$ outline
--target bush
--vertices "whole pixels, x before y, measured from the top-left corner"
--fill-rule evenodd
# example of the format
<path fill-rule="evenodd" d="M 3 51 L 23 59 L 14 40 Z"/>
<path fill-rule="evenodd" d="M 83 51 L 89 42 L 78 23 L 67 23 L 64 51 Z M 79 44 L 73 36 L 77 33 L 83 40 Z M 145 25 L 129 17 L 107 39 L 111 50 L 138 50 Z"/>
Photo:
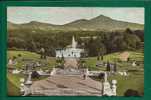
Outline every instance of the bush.
<path fill-rule="evenodd" d="M 13 56 L 13 60 L 17 59 L 17 57 L 15 56 Z"/>
<path fill-rule="evenodd" d="M 99 79 L 103 80 L 105 75 L 104 73 L 100 73 L 98 77 L 99 77 Z"/>
<path fill-rule="evenodd" d="M 22 57 L 22 55 L 20 54 L 18 54 L 18 57 Z"/>
<path fill-rule="evenodd" d="M 39 78 L 41 76 L 36 72 L 38 71 L 33 71 L 31 75 L 31 77 L 35 79 L 35 78 Z"/>
<path fill-rule="evenodd" d="M 137 90 L 129 89 L 124 93 L 124 96 L 140 96 L 139 92 Z"/>

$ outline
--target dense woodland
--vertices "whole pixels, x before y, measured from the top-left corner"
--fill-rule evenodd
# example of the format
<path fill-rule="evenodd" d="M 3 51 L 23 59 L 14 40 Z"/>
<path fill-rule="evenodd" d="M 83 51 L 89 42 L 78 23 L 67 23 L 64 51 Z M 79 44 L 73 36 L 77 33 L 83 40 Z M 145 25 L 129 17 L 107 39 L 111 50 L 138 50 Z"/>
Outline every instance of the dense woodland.
<path fill-rule="evenodd" d="M 8 47 L 9 49 L 18 50 L 25 50 L 29 51 L 36 52 L 38 53 L 40 50 L 40 48 L 44 48 L 47 56 L 55 56 L 55 50 L 59 48 L 64 48 L 69 45 L 70 45 L 72 40 L 72 36 L 74 35 L 76 40 L 78 43 L 78 47 L 83 48 L 86 52 L 87 56 L 97 56 L 98 54 L 101 55 L 114 52 L 128 50 L 138 50 L 142 45 L 144 41 L 144 30 L 132 30 L 128 28 L 127 29 L 118 31 L 107 32 L 101 31 L 66 31 L 68 32 L 62 31 L 53 31 L 31 30 L 8 30 Z"/>

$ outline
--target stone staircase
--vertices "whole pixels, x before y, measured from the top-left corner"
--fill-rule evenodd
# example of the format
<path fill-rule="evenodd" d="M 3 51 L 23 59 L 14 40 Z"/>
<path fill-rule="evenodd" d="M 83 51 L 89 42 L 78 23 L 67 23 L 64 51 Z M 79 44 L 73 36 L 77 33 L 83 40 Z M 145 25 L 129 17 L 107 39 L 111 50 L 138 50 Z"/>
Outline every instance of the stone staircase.
<path fill-rule="evenodd" d="M 63 69 L 57 68 L 56 71 L 56 75 L 82 75 L 83 74 L 83 70 L 82 69 L 80 70 L 72 68 Z"/>
<path fill-rule="evenodd" d="M 51 95 L 56 96 L 61 96 L 59 95 L 64 96 L 81 96 L 79 95 L 83 96 L 81 95 L 88 96 L 101 96 L 102 92 L 101 94 L 101 91 L 86 91 L 88 92 L 76 89 L 64 88 L 52 88 L 50 89 L 44 89 L 46 90 L 40 89 L 32 92 L 33 97 L 34 96 L 38 95 L 49 96 L 53 96 Z"/>

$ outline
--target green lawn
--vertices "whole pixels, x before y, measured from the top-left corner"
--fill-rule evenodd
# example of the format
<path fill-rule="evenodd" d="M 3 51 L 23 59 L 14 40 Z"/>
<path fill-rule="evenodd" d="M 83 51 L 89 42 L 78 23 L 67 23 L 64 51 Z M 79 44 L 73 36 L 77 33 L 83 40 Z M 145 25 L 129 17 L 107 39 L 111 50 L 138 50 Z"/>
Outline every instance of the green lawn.
<path fill-rule="evenodd" d="M 19 88 L 14 85 L 13 83 L 8 80 L 7 82 L 7 86 L 8 90 L 6 91 L 8 91 L 8 95 L 11 96 L 20 96 L 20 92 Z"/>
<path fill-rule="evenodd" d="M 129 76 L 125 77 L 126 76 L 122 76 L 118 74 L 114 75 L 108 77 L 108 78 L 111 83 L 111 80 L 116 79 L 118 83 L 117 84 L 117 95 L 119 96 L 123 96 L 126 90 L 129 89 L 137 90 L 140 94 L 141 95 L 143 95 L 144 91 L 144 62 L 143 62 L 144 60 L 144 56 L 143 52 L 137 51 L 136 52 L 132 51 L 128 51 L 130 55 L 131 56 L 129 56 L 131 60 L 139 61 L 143 63 L 139 65 L 139 66 L 134 67 L 133 68 L 132 63 L 124 62 L 117 62 L 117 70 L 120 71 L 128 71 Z M 86 64 L 87 65 L 89 69 L 94 70 L 106 70 L 106 68 L 104 67 L 96 67 L 97 59 L 97 57 L 88 57 L 90 58 L 85 58 Z M 112 63 L 116 61 L 117 61 L 118 58 L 117 58 L 120 53 L 121 52 L 119 52 L 110 54 L 104 56 L 103 62 L 111 61 L 110 62 Z"/>
<path fill-rule="evenodd" d="M 118 57 L 121 52 L 114 53 L 110 54 L 104 56 L 103 62 L 105 62 L 109 61 L 110 63 L 114 63 L 116 61 L 118 69 L 119 70 L 128 70 L 139 69 L 137 70 L 142 69 L 144 69 L 144 63 L 143 65 L 144 58 L 144 54 L 141 52 L 128 51 L 130 55 L 129 57 L 131 60 L 140 61 L 143 63 L 141 64 L 140 65 L 136 67 L 132 67 L 132 63 L 128 62 L 130 63 L 124 62 L 117 62 L 118 58 Z M 91 70 L 105 70 L 105 67 L 96 67 L 97 59 L 97 57 L 87 57 L 89 58 L 84 58 L 84 59 L 86 62 L 86 66 Z"/>
<path fill-rule="evenodd" d="M 8 51 L 7 53 L 8 59 L 14 57 L 14 56 L 17 57 L 16 62 L 17 60 L 17 64 L 14 67 L 18 69 L 22 69 L 24 68 L 23 64 L 24 65 L 28 62 L 26 62 L 21 59 L 30 59 L 34 62 L 39 61 L 44 64 L 47 64 L 47 66 L 42 66 L 41 69 L 47 70 L 51 70 L 52 67 L 54 67 L 56 62 L 54 57 L 47 57 L 47 60 L 41 59 L 40 60 L 40 55 L 32 52 L 24 51 Z M 11 96 L 18 96 L 20 95 L 20 91 L 19 93 L 20 89 L 19 90 L 20 83 L 20 78 L 22 78 L 26 77 L 26 76 L 18 74 L 17 75 L 13 74 L 12 74 L 8 72 L 7 75 L 7 81 L 8 95 Z M 47 77 L 41 77 L 38 79 L 43 79 Z M 36 70 L 39 70 L 39 68 L 36 68 Z M 37 79 L 33 79 L 34 82 Z M 20 53 L 21 57 L 18 56 Z"/>
<path fill-rule="evenodd" d="M 141 96 L 142 94 L 143 96 L 144 90 L 144 72 L 131 72 L 130 71 L 129 76 L 124 77 L 126 76 L 116 75 L 109 77 L 109 81 L 111 82 L 111 80 L 116 79 L 117 81 L 117 95 L 119 96 L 123 96 L 126 91 L 126 90 L 130 89 L 137 90 Z"/>
<path fill-rule="evenodd" d="M 23 68 L 23 64 L 24 65 L 28 62 L 22 60 L 25 59 L 31 59 L 31 61 L 36 62 L 36 61 L 40 61 L 42 63 L 48 65 L 46 66 L 42 66 L 41 68 L 45 70 L 49 69 L 49 70 L 53 67 L 55 66 L 56 61 L 55 57 L 47 57 L 46 61 L 45 59 L 40 59 L 40 55 L 36 53 L 27 51 L 13 51 L 9 50 L 7 53 L 8 55 L 8 59 L 11 58 L 15 57 L 13 56 L 17 57 L 17 65 L 16 63 L 15 68 L 22 69 Z M 18 57 L 19 53 L 21 56 L 22 57 Z"/>
<path fill-rule="evenodd" d="M 24 78 L 25 76 L 18 74 L 19 75 L 15 75 L 8 73 L 7 74 L 7 81 L 8 95 L 11 96 L 15 96 L 13 95 L 18 96 L 20 95 L 20 78 Z"/>

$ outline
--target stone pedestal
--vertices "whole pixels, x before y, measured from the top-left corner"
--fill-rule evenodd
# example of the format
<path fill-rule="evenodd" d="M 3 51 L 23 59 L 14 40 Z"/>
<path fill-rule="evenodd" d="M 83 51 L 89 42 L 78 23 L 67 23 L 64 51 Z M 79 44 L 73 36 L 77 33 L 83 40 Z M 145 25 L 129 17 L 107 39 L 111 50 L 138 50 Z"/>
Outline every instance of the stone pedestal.
<path fill-rule="evenodd" d="M 25 83 L 27 85 L 31 85 L 32 84 L 31 77 L 32 72 L 29 72 L 27 80 Z"/>
<path fill-rule="evenodd" d="M 117 81 L 116 80 L 112 80 L 112 87 L 110 84 L 107 80 L 107 73 L 104 73 L 104 77 L 103 88 L 103 92 L 102 90 L 103 94 L 101 95 L 112 96 L 116 96 L 116 92 L 117 86 L 116 88 Z"/>
<path fill-rule="evenodd" d="M 88 75 L 89 75 L 89 71 L 87 67 L 86 70 L 86 72 L 84 72 Z"/>
<path fill-rule="evenodd" d="M 26 81 L 22 78 L 20 80 L 21 85 L 20 83 L 20 92 L 22 96 L 25 96 L 30 94 L 31 92 L 30 91 L 30 87 L 32 83 L 29 79 L 29 81 L 24 82 Z M 25 82 L 25 85 L 24 83 Z"/>
<path fill-rule="evenodd" d="M 56 68 L 53 68 L 51 72 L 50 71 L 50 76 L 52 76 L 56 74 Z"/>
<path fill-rule="evenodd" d="M 25 90 L 24 87 L 26 86 L 22 83 L 24 82 L 19 81 L 21 82 L 20 87 L 20 93 L 23 94 L 24 94 Z"/>
<path fill-rule="evenodd" d="M 87 79 L 87 78 L 89 74 L 88 68 L 87 68 L 83 70 L 83 78 L 86 79 Z"/>
<path fill-rule="evenodd" d="M 116 87 L 117 81 L 116 80 L 112 80 L 112 91 L 114 96 L 116 96 L 116 92 L 117 86 Z"/>
<path fill-rule="evenodd" d="M 111 96 L 112 94 L 112 92 L 111 87 L 109 82 L 104 82 L 103 85 L 103 95 Z"/>

